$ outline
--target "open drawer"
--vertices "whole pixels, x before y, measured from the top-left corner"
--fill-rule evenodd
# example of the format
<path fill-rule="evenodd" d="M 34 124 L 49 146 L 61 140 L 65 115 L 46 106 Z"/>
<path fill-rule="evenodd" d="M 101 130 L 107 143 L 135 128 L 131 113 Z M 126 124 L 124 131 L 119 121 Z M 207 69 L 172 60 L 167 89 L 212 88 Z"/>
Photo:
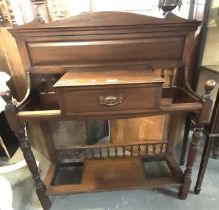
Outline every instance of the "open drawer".
<path fill-rule="evenodd" d="M 26 103 L 19 107 L 18 117 L 22 120 L 26 121 L 31 120 L 39 120 L 58 119 L 62 118 L 63 119 L 87 119 L 91 118 L 104 119 L 121 119 L 144 116 L 156 115 L 177 112 L 196 112 L 200 111 L 203 105 L 202 105 L 201 101 L 189 92 L 180 87 L 174 86 L 172 87 L 163 87 L 162 94 L 159 107 L 153 109 L 149 109 L 145 108 L 137 110 L 124 110 L 126 111 L 117 110 L 109 112 L 101 112 L 97 113 L 93 112 L 87 113 L 76 113 L 68 115 L 63 114 L 63 110 L 60 109 L 58 102 L 58 98 L 56 92 L 41 93 L 35 98 L 30 98 Z"/>
<path fill-rule="evenodd" d="M 63 115 L 73 115 L 79 113 L 91 113 L 95 114 L 102 113 L 108 113 L 114 111 L 120 111 L 122 112 L 146 109 L 158 109 L 160 106 L 160 102 L 162 90 L 163 79 L 150 70 L 138 70 L 132 71 L 112 70 L 110 71 L 73 71 L 65 73 L 53 86 L 57 94 L 60 108 Z"/>

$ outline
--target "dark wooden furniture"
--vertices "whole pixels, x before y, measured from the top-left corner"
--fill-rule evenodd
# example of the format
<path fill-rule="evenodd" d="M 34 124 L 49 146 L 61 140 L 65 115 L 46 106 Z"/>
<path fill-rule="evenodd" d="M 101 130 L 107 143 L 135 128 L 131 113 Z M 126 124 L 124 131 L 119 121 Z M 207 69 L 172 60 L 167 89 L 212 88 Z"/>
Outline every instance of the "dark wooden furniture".
<path fill-rule="evenodd" d="M 192 20 L 185 20 L 170 14 L 163 19 L 122 12 L 100 12 L 77 16 L 45 24 L 39 19 L 23 26 L 19 26 L 9 30 L 16 40 L 27 75 L 29 87 L 27 95 L 23 101 L 17 105 L 13 104 L 10 91 L 2 95 L 7 103 L 6 112 L 12 128 L 18 138 L 29 168 L 35 181 L 37 194 L 44 209 L 48 209 L 51 205 L 46 188 L 40 177 L 36 163 L 25 134 L 23 121 L 71 120 L 88 119 L 124 119 L 156 115 L 171 114 L 170 127 L 167 140 L 159 141 L 152 140 L 147 142 L 102 144 L 69 146 L 64 148 L 56 148 L 49 139 L 46 143 L 50 150 L 50 158 L 52 163 L 45 180 L 45 183 L 50 194 L 64 193 L 85 192 L 142 187 L 159 187 L 167 185 L 180 185 L 179 198 L 186 199 L 191 183 L 192 168 L 195 161 L 196 154 L 204 126 L 208 118 L 212 103 L 209 92 L 215 87 L 211 81 L 206 84 L 206 93 L 202 98 L 196 95 L 189 87 L 187 77 L 187 70 L 193 48 L 193 41 L 199 22 Z M 186 170 L 183 173 L 173 155 L 174 143 L 176 131 L 177 116 L 180 112 L 191 114 L 196 124 L 190 148 Z M 162 85 L 165 73 L 169 75 L 169 81 L 167 85 Z M 153 165 L 162 170 L 155 171 L 151 169 Z M 69 183 L 65 177 L 71 178 Z"/>
<path fill-rule="evenodd" d="M 215 149 L 217 150 L 217 147 L 219 143 L 219 90 L 217 96 L 215 103 L 215 105 L 213 111 L 211 120 L 209 125 L 206 126 L 204 132 L 205 130 L 206 139 L 204 148 L 203 152 L 200 166 L 197 180 L 195 188 L 195 194 L 199 194 L 201 190 L 201 187 L 205 173 L 207 166 L 210 154 L 212 150 L 212 145 L 213 147 L 215 143 L 214 151 Z M 218 153 L 218 151 L 215 151 L 214 152 L 214 153 Z"/>
<path fill-rule="evenodd" d="M 180 164 L 183 165 L 185 161 L 186 150 L 188 145 L 189 138 L 189 132 L 194 129 L 194 125 L 195 126 L 193 122 L 188 115 L 186 119 L 184 135 L 183 139 L 182 150 L 180 160 Z M 218 85 L 219 79 L 218 73 L 219 69 L 219 66 L 217 65 L 211 65 L 207 66 L 203 66 L 202 65 L 201 70 L 202 71 L 199 84 L 202 80 L 208 78 L 214 78 L 214 79 Z M 218 156 L 219 158 L 219 144 L 216 140 L 215 143 L 215 144 L 212 149 L 213 149 L 213 158 L 217 159 Z M 217 90 L 216 90 L 212 92 L 213 98 L 212 96 L 214 102 L 216 100 Z M 198 89 L 201 90 L 202 88 L 200 85 Z M 207 123 L 207 125 L 208 129 L 209 127 Z M 215 104 L 216 106 L 216 103 Z M 210 119 L 209 120 L 210 122 Z"/>

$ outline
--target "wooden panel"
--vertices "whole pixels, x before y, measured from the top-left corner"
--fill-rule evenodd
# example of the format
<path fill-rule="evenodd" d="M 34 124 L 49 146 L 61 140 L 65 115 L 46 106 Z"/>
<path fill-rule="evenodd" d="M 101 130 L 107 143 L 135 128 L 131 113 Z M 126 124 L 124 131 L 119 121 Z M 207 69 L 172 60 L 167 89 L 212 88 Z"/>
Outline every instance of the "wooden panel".
<path fill-rule="evenodd" d="M 91 64 L 116 63 L 124 63 L 128 61 L 139 62 L 139 61 L 152 60 L 179 59 L 180 61 L 182 55 L 183 45 L 184 40 L 183 37 L 178 37 L 174 38 L 141 39 L 125 40 L 116 40 L 102 41 L 68 42 L 46 42 L 28 43 L 28 47 L 31 60 L 33 66 L 40 65 L 75 65 L 84 64 L 82 65 Z"/>
<path fill-rule="evenodd" d="M 28 136 L 32 146 L 40 153 L 50 160 L 51 161 L 55 160 L 54 159 L 54 149 L 53 140 L 51 135 L 49 131 L 48 133 L 48 125 L 46 121 L 42 122 L 37 121 L 33 122 L 33 121 L 28 123 Z"/>
<path fill-rule="evenodd" d="M 85 64 L 77 65 L 51 65 L 45 66 L 47 65 L 37 66 L 32 66 L 31 71 L 32 73 L 37 74 L 50 74 L 65 73 L 72 70 L 76 70 L 80 69 L 81 71 L 85 70 L 89 70 L 92 69 L 98 71 L 98 72 L 104 69 L 107 70 L 111 70 L 119 67 L 123 69 L 132 69 L 136 67 L 136 66 L 155 69 L 158 68 L 166 68 L 170 69 L 178 67 L 181 67 L 184 63 L 180 60 L 150 60 L 142 62 L 143 61 L 137 62 L 129 62 L 127 59 L 127 62 L 123 63 L 104 63 L 103 65 L 99 64 L 95 64 L 91 65 L 92 64 L 84 65 Z"/>
<path fill-rule="evenodd" d="M 168 14 L 165 18 L 157 18 L 141 15 L 123 12 L 95 12 L 97 13 L 84 14 L 49 23 L 43 23 L 42 19 L 37 19 L 30 23 L 10 29 L 10 32 L 17 38 L 23 63 L 27 72 L 31 70 L 35 73 L 52 73 L 65 72 L 70 69 L 75 68 L 88 68 L 92 67 L 96 69 L 104 67 L 111 67 L 116 65 L 125 66 L 140 64 L 153 66 L 154 68 L 159 67 L 171 67 L 180 66 L 182 62 L 183 53 L 188 51 L 183 47 L 187 36 L 189 32 L 197 30 L 199 22 L 192 20 L 186 20 L 178 17 L 172 14 Z M 186 47 L 189 48 L 189 43 Z"/>
<path fill-rule="evenodd" d="M 96 188 L 102 187 L 110 187 L 115 188 L 115 186 L 123 185 L 125 182 L 127 185 L 134 182 L 141 183 L 145 178 L 143 167 L 143 163 L 137 158 L 126 158 L 128 159 L 123 159 L 119 161 L 117 160 L 119 159 L 109 159 L 104 161 L 104 168 L 102 162 L 97 160 L 89 160 L 85 161 L 84 172 L 83 176 L 82 178 L 85 184 L 88 185 L 94 184 Z M 97 182 L 93 182 L 93 180 L 99 181 Z M 126 175 L 129 174 L 129 176 Z"/>
<path fill-rule="evenodd" d="M 161 115 L 163 116 L 154 116 L 142 118 L 138 118 L 122 120 L 111 120 L 110 123 L 110 139 L 111 143 L 120 143 L 137 142 L 146 141 L 149 139 L 154 139 L 158 140 L 158 141 L 163 139 L 165 123 L 165 115 Z"/>
<path fill-rule="evenodd" d="M 149 109 L 158 108 L 160 105 L 161 90 L 162 90 L 160 85 L 149 85 L 145 87 L 126 88 L 126 87 L 92 90 L 80 90 L 74 91 L 71 89 L 60 92 L 60 107 L 64 114 L 68 114 L 92 112 L 105 112 L 125 110 L 134 110 Z M 118 99 L 121 98 L 121 102 L 115 105 L 109 106 L 101 103 L 100 97 L 107 99 L 107 97 L 113 97 Z M 156 97 L 154 97 L 149 99 L 150 94 Z"/>
<path fill-rule="evenodd" d="M 116 158 L 101 160 L 86 160 L 84 163 L 82 175 L 80 183 L 74 184 L 69 184 L 51 185 L 55 169 L 54 165 L 51 166 L 46 177 L 45 182 L 48 188 L 50 194 L 76 193 L 83 192 L 87 192 L 109 190 L 116 190 L 127 189 L 159 187 L 161 185 L 178 185 L 181 181 L 172 176 L 171 172 L 168 167 L 167 161 L 163 159 L 164 160 L 158 161 L 154 160 L 150 161 L 144 163 L 141 158 L 131 157 L 133 158 Z"/>
<path fill-rule="evenodd" d="M 5 71 L 9 74 L 11 75 L 13 83 L 12 88 L 14 96 L 21 100 L 24 96 L 26 92 L 27 85 L 26 84 L 26 80 L 25 73 L 21 60 L 17 47 L 16 43 L 14 39 L 8 31 L 4 28 L 0 28 L 0 69 L 1 71 Z"/>

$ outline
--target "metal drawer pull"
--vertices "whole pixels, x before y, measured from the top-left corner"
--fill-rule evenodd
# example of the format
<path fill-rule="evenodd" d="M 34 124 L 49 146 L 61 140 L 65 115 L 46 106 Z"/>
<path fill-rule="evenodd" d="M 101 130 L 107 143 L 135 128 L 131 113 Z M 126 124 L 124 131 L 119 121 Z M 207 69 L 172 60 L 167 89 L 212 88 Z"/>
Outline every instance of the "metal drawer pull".
<path fill-rule="evenodd" d="M 118 104 L 122 103 L 123 99 L 123 96 L 105 96 L 107 97 L 102 96 L 98 96 L 98 97 L 100 104 L 108 106 L 114 106 Z"/>

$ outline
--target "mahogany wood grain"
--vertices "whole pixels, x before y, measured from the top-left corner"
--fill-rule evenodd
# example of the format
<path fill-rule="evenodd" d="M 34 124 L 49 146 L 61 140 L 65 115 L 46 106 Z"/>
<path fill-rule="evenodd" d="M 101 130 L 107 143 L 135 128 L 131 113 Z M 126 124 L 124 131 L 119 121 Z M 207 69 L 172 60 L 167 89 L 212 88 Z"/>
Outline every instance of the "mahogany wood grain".
<path fill-rule="evenodd" d="M 15 41 L 9 32 L 4 28 L 0 28 L 0 61 L 1 59 L 0 66 L 0 70 L 3 71 L 3 70 L 7 72 L 12 78 L 12 84 L 9 85 L 12 89 L 15 96 L 20 100 L 23 98 L 26 92 L 27 88 L 26 80 L 25 71 L 22 65 L 21 59 Z"/>
<path fill-rule="evenodd" d="M 205 87 L 205 93 L 202 98 L 203 102 L 203 107 L 198 115 L 196 115 L 196 126 L 192 136 L 192 141 L 191 141 L 189 150 L 187 163 L 185 172 L 184 173 L 184 177 L 183 184 L 180 189 L 179 194 L 179 198 L 184 199 L 186 199 L 191 185 L 192 179 L 191 180 L 192 173 L 192 169 L 195 162 L 197 153 L 197 149 L 200 144 L 201 139 L 202 139 L 204 127 L 207 123 L 207 121 L 209 117 L 211 109 L 213 103 L 211 99 L 211 92 L 214 88 L 216 86 L 216 82 L 214 80 L 210 80 L 206 82 Z"/>
<path fill-rule="evenodd" d="M 10 30 L 17 42 L 25 70 L 31 74 L 31 89 L 30 94 L 23 106 L 17 108 L 17 117 L 21 120 L 27 121 L 38 120 L 62 120 L 101 119 L 124 119 L 164 114 L 187 113 L 194 115 L 196 126 L 189 152 L 187 167 L 180 180 L 178 178 L 181 174 L 175 161 L 170 157 L 166 157 L 172 174 L 171 178 L 160 177 L 156 179 L 143 179 L 141 164 L 135 158 L 128 160 L 124 159 L 106 160 L 88 160 L 84 162 L 86 172 L 83 177 L 87 184 L 74 186 L 70 185 L 51 186 L 47 178 L 47 185 L 52 193 L 86 192 L 109 189 L 119 189 L 150 186 L 159 186 L 169 183 L 181 184 L 179 195 L 180 199 L 185 199 L 188 194 L 191 182 L 192 168 L 194 164 L 198 146 L 202 134 L 202 130 L 207 121 L 212 103 L 210 99 L 211 84 L 206 85 L 206 95 L 202 98 L 198 97 L 190 88 L 188 80 L 188 67 L 191 62 L 191 56 L 193 48 L 194 35 L 200 23 L 194 20 L 186 20 L 169 13 L 163 19 L 128 13 L 118 12 L 100 12 L 98 13 L 85 14 L 49 23 L 43 24 L 41 18 L 23 26 L 18 26 Z M 151 69 L 158 68 L 163 69 L 162 77 L 168 72 L 169 88 L 163 88 L 162 94 L 161 82 L 153 82 L 135 70 L 140 67 L 144 69 Z M 122 74 L 123 79 L 119 84 L 104 84 L 105 79 L 98 79 L 104 74 L 113 70 L 121 74 L 120 70 L 126 71 L 128 75 Z M 171 155 L 174 142 L 175 130 L 174 125 L 177 118 L 171 120 L 172 131 L 169 135 L 169 151 Z M 71 71 L 60 80 L 62 84 L 55 87 L 55 93 L 50 93 L 54 91 L 52 85 L 63 74 Z M 93 80 L 98 80 L 95 86 L 82 77 L 89 75 L 87 79 L 92 80 L 89 71 L 95 72 Z M 46 80 L 49 88 L 41 89 Z M 71 83 L 75 73 L 77 79 L 76 83 Z M 134 74 L 139 74 L 136 81 L 132 80 Z M 8 108 L 13 103 L 9 99 L 7 103 Z M 49 173 L 50 178 L 54 172 L 52 167 Z M 47 75 L 52 76 L 47 82 Z M 141 146 L 137 151 L 141 154 Z M 33 92 L 35 96 L 34 101 L 32 97 Z M 101 105 L 96 102 L 100 99 Z M 151 150 L 156 151 L 155 146 Z M 59 99 L 59 106 L 56 105 Z M 122 97 L 117 95 L 121 93 Z M 68 76 L 70 74 L 70 82 Z M 47 100 L 43 101 L 48 96 Z"/>
<path fill-rule="evenodd" d="M 66 74 L 53 86 L 59 97 L 59 104 L 63 115 L 70 115 L 76 113 L 96 113 L 116 111 L 124 111 L 144 109 L 154 109 L 159 108 L 162 88 L 163 80 L 148 70 L 146 71 L 141 70 L 125 71 L 114 70 L 112 71 L 104 71 L 97 74 L 96 71 L 84 71 L 81 75 L 79 71 L 72 71 Z M 150 95 L 155 96 L 148 100 Z M 103 101 L 108 99 L 112 102 Z"/>
<path fill-rule="evenodd" d="M 75 113 L 68 116 L 65 116 L 61 115 L 61 110 L 44 110 L 36 111 L 38 110 L 24 111 L 20 111 L 18 114 L 19 118 L 25 121 L 28 120 L 45 120 L 52 119 L 67 120 L 72 119 L 76 120 L 83 119 L 123 119 L 140 117 L 144 117 L 154 115 L 160 115 L 169 113 L 182 112 L 197 112 L 201 110 L 203 105 L 197 102 L 195 103 L 185 103 L 173 104 L 164 106 L 159 109 L 136 110 L 122 111 L 117 111 L 105 112 L 103 116 L 103 112 L 95 112 L 95 114 L 91 112 L 83 113 Z"/>
<path fill-rule="evenodd" d="M 52 74 L 63 73 L 67 72 L 71 70 L 76 70 L 81 69 L 82 71 L 85 70 L 90 70 L 90 69 L 98 71 L 107 70 L 112 70 L 120 68 L 127 69 L 131 68 L 130 67 L 134 68 L 137 66 L 143 67 L 156 69 L 157 68 L 170 68 L 179 67 L 183 64 L 181 60 L 162 60 L 164 61 L 158 60 L 147 60 L 143 61 L 137 61 L 133 62 L 127 61 L 123 63 L 112 63 L 114 62 L 108 63 L 103 64 L 105 65 L 91 64 L 87 64 L 73 65 L 75 66 L 69 65 L 64 65 L 66 64 L 60 65 L 50 65 L 34 66 L 31 68 L 31 72 L 35 74 L 45 74 L 49 73 Z"/>
<path fill-rule="evenodd" d="M 50 43 L 52 42 L 42 43 L 29 43 L 28 48 L 31 61 L 33 66 L 51 65 L 80 65 L 99 64 L 103 65 L 105 63 L 126 63 L 127 59 L 130 63 L 131 62 L 147 60 L 162 60 L 169 59 L 178 60 L 181 58 L 183 46 L 184 37 L 174 38 L 161 38 L 157 39 L 153 38 L 149 39 L 129 40 L 121 40 L 122 38 L 120 35 L 120 40 L 100 41 L 72 42 L 58 42 Z"/>
<path fill-rule="evenodd" d="M 64 74 L 53 86 L 53 87 L 58 88 L 64 88 L 71 87 L 77 89 L 81 88 L 82 87 L 86 87 L 86 90 L 90 88 L 99 88 L 99 86 L 109 87 L 113 85 L 127 85 L 132 84 L 159 83 L 163 83 L 164 81 L 161 77 L 156 75 L 151 69 L 139 68 L 134 68 L 129 70 L 123 69 L 103 70 L 99 72 L 97 72 L 93 70 L 84 70 L 86 71 L 77 70 L 71 71 Z"/>
<path fill-rule="evenodd" d="M 127 119 L 123 120 L 122 119 L 118 120 L 110 120 L 110 141 L 114 144 L 118 143 L 133 142 L 139 142 L 143 141 L 147 142 L 151 139 L 155 139 L 158 141 L 163 139 L 164 128 L 165 120 L 165 115 L 161 116 L 160 115 L 158 116 L 154 116 L 142 118 Z"/>
<path fill-rule="evenodd" d="M 60 102 L 60 107 L 62 111 L 62 114 L 67 115 L 73 115 L 79 113 L 101 113 L 113 111 L 121 111 L 125 112 L 126 111 L 145 109 L 157 109 L 160 105 L 159 97 L 161 94 L 161 86 L 144 85 L 146 87 L 134 87 L 126 88 L 121 85 L 119 88 L 112 88 L 95 90 L 79 91 L 75 91 L 72 88 L 68 89 L 62 90 L 58 93 L 60 96 L 59 100 Z M 100 98 L 101 97 L 105 98 L 110 97 L 121 98 L 121 102 L 116 105 L 105 105 L 101 103 Z M 147 96 L 154 95 L 155 97 L 149 100 Z"/>
<path fill-rule="evenodd" d="M 55 166 L 52 164 L 50 168 L 45 179 L 45 183 L 47 187 L 50 194 L 62 194 L 71 193 L 92 192 L 97 191 L 129 189 L 143 188 L 150 188 L 173 185 L 176 186 L 182 182 L 170 176 L 157 178 L 147 177 L 145 173 L 142 160 L 138 158 L 111 158 L 113 159 L 101 160 L 88 160 L 84 162 L 83 172 L 82 179 L 81 183 L 77 184 L 70 184 L 54 186 L 51 183 L 55 170 Z M 126 175 L 129 174 L 129 176 Z"/>
<path fill-rule="evenodd" d="M 179 117 L 178 113 L 171 113 L 170 115 L 169 126 L 168 139 L 170 143 L 167 148 L 167 152 L 169 153 L 173 153 L 174 150 L 177 131 L 178 121 Z"/>
<path fill-rule="evenodd" d="M 93 14 L 80 15 L 78 16 L 45 24 L 39 19 L 23 26 L 19 26 L 9 30 L 17 40 L 19 48 L 26 71 L 43 72 L 43 70 L 53 72 L 61 72 L 75 68 L 90 68 L 93 66 L 95 69 L 115 66 L 142 65 L 148 65 L 154 67 L 162 67 L 165 65 L 174 67 L 181 62 L 183 57 L 189 48 L 189 41 L 184 49 L 184 44 L 187 36 L 187 32 L 194 31 L 200 23 L 193 20 L 185 20 L 177 17 L 172 14 L 167 15 L 165 19 L 148 17 L 140 15 L 122 12 L 98 12 Z"/>

